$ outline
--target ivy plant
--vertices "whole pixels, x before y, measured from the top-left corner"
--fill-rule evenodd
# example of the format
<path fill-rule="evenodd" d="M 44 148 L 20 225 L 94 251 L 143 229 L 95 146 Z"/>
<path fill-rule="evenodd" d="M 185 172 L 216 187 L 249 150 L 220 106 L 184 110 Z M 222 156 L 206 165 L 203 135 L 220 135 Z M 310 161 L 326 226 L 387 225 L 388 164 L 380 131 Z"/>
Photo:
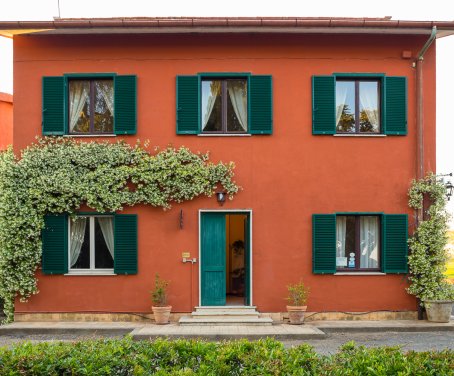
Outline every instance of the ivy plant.
<path fill-rule="evenodd" d="M 449 214 L 446 209 L 446 190 L 443 182 L 439 180 L 435 174 L 431 173 L 424 178 L 413 181 L 409 190 L 409 207 L 418 210 L 424 210 L 424 217 L 417 227 L 414 233 L 409 239 L 410 254 L 408 259 L 409 265 L 409 279 L 411 283 L 408 292 L 420 299 L 422 305 L 429 300 L 454 300 L 454 286 L 447 283 L 445 273 L 447 258 L 446 246 L 448 241 L 447 232 L 448 228 Z M 424 207 L 425 198 L 429 207 Z"/>
<path fill-rule="evenodd" d="M 148 145 L 138 143 L 132 146 L 122 141 L 114 143 L 104 142 L 78 142 L 70 138 L 38 138 L 36 142 L 21 151 L 20 156 L 16 156 L 11 147 L 0 154 L 0 295 L 4 302 L 6 321 L 12 321 L 14 316 L 14 301 L 18 296 L 22 302 L 38 292 L 36 273 L 42 255 L 41 232 L 44 226 L 44 215 L 49 214 L 68 213 L 72 216 L 84 204 L 98 212 L 122 211 L 123 207 L 143 204 L 169 209 L 172 203 L 180 203 L 202 195 L 211 196 L 220 184 L 231 198 L 240 190 L 233 179 L 234 163 L 210 163 L 208 153 L 194 153 L 184 147 L 177 149 L 169 147 L 148 152 Z"/>

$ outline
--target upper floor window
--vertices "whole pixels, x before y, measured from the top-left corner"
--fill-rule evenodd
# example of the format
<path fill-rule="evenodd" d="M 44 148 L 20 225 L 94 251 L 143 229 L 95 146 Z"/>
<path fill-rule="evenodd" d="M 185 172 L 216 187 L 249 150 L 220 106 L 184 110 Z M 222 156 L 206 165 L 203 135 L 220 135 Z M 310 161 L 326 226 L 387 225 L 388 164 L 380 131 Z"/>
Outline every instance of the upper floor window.
<path fill-rule="evenodd" d="M 247 79 L 214 79 L 212 80 L 206 79 L 201 81 L 202 99 L 202 132 L 207 133 L 246 133 L 248 129 L 247 97 Z"/>
<path fill-rule="evenodd" d="M 364 79 L 352 80 L 349 79 L 343 80 L 336 80 L 336 133 L 380 133 L 380 86 L 378 80 L 362 80 Z"/>
<path fill-rule="evenodd" d="M 177 134 L 221 135 L 272 134 L 273 125 L 272 80 L 271 75 L 253 75 L 249 73 L 201 73 L 197 75 L 181 75 L 176 77 L 176 128 Z"/>
<path fill-rule="evenodd" d="M 137 77 L 133 75 L 118 75 L 114 73 L 71 73 L 60 76 L 45 76 L 42 80 L 42 134 L 47 136 L 54 135 L 114 135 L 135 134 L 137 122 Z"/>
<path fill-rule="evenodd" d="M 312 76 L 312 134 L 317 135 L 376 135 L 380 134 L 387 135 L 407 135 L 407 78 L 399 76 L 387 76 L 381 73 L 336 73 L 332 75 L 318 76 Z"/>
<path fill-rule="evenodd" d="M 68 87 L 69 108 L 68 125 L 69 133 L 74 134 L 112 134 L 114 130 L 114 88 L 113 79 L 92 79 L 88 80 L 80 79 L 70 79 Z"/>

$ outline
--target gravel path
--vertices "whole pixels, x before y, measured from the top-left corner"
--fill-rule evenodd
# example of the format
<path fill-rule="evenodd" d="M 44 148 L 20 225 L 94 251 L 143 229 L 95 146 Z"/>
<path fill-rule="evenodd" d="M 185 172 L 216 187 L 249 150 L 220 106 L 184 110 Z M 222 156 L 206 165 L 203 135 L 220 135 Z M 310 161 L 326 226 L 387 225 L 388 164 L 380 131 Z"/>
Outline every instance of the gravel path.
<path fill-rule="evenodd" d="M 314 347 L 317 352 L 321 354 L 330 354 L 334 353 L 345 343 L 353 340 L 359 345 L 364 345 L 368 347 L 387 346 L 401 346 L 404 351 L 413 350 L 417 351 L 436 350 L 450 349 L 454 350 L 454 332 L 427 332 L 421 333 L 386 332 L 384 333 L 345 333 L 331 334 L 328 338 L 319 340 L 308 340 L 302 341 L 296 340 L 282 341 L 286 347 L 295 346 L 304 343 L 306 343 Z M 56 341 L 75 341 L 90 338 L 101 338 L 100 336 L 56 335 L 31 335 L 29 336 L 0 336 L 0 346 L 7 346 L 25 341 L 35 342 L 40 342 L 47 341 L 51 342 Z M 112 336 L 115 338 L 121 338 L 121 336 Z"/>

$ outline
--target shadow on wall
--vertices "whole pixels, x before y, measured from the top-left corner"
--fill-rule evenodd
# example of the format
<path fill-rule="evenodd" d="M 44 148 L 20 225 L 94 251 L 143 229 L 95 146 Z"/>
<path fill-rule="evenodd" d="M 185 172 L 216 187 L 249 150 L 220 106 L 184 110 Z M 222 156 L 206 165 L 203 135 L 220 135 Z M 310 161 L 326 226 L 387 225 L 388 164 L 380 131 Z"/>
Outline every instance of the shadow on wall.
<path fill-rule="evenodd" d="M 7 146 L 12 144 L 13 140 L 13 96 L 10 94 L 0 92 L 0 150 L 6 150 Z"/>

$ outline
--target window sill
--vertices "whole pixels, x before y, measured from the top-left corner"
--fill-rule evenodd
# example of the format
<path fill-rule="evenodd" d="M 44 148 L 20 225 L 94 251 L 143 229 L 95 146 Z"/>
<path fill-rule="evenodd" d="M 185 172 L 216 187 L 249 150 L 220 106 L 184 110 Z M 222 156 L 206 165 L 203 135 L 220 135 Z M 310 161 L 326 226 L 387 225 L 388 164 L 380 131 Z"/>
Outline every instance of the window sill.
<path fill-rule="evenodd" d="M 376 138 L 387 137 L 387 135 L 383 134 L 334 134 L 335 137 L 367 137 Z"/>
<path fill-rule="evenodd" d="M 336 272 L 334 275 L 340 276 L 344 275 L 353 276 L 369 276 L 374 275 L 385 276 L 386 274 L 387 273 L 377 272 Z"/>
<path fill-rule="evenodd" d="M 66 134 L 62 136 L 64 137 L 79 138 L 90 138 L 107 137 L 115 137 L 118 135 L 114 134 L 75 134 Z"/>
<path fill-rule="evenodd" d="M 113 270 L 83 270 L 85 271 L 79 270 L 81 271 L 70 271 L 67 273 L 63 275 L 67 276 L 114 276 L 116 275 Z"/>
<path fill-rule="evenodd" d="M 203 137 L 249 137 L 252 135 L 250 134 L 213 134 L 201 134 L 203 133 L 199 134 L 196 136 Z"/>

